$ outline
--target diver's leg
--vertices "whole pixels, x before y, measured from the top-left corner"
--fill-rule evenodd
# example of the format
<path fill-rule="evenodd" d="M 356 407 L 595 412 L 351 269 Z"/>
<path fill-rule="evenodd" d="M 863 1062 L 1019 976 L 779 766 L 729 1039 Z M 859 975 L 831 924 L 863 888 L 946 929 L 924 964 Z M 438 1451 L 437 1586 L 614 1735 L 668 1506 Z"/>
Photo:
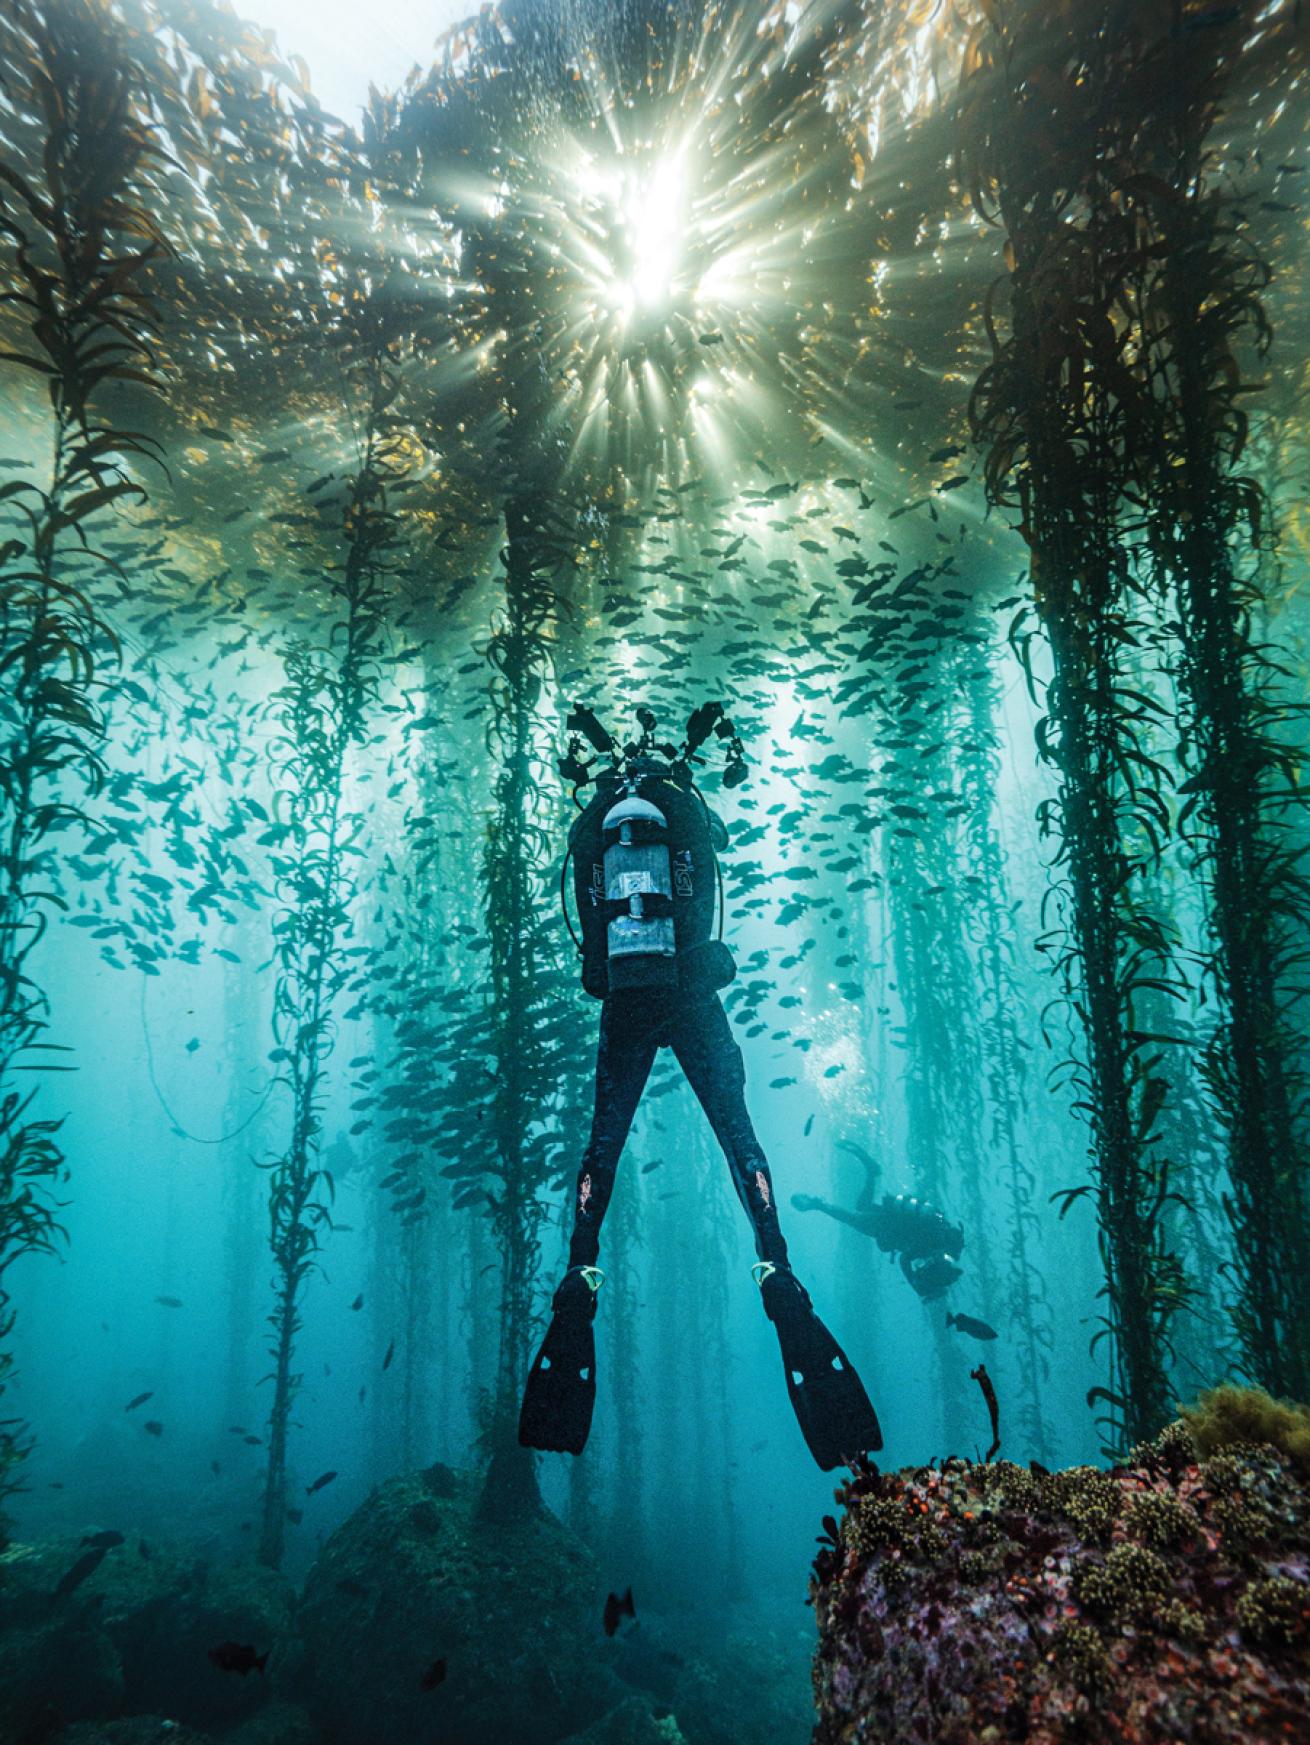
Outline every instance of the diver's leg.
<path fill-rule="evenodd" d="M 744 1099 L 744 1061 L 721 1003 L 715 993 L 689 1001 L 679 1010 L 671 1029 L 672 1048 L 708 1118 L 729 1165 L 734 1188 L 751 1222 L 758 1259 L 786 1267 L 788 1250 L 780 1229 L 774 1190 L 767 1160 L 754 1130 Z"/>
<path fill-rule="evenodd" d="M 759 1262 L 754 1268 L 766 1312 L 777 1332 L 787 1388 L 801 1431 L 818 1466 L 827 1471 L 883 1446 L 877 1417 L 856 1371 L 816 1312 L 805 1289 L 791 1271 L 779 1225 L 772 1179 L 745 1104 L 743 1059 L 716 994 L 683 1005 L 672 1025 L 672 1047 L 709 1119 L 730 1166 L 734 1186 L 752 1223 Z"/>
<path fill-rule="evenodd" d="M 617 1164 L 660 1040 L 660 1025 L 653 1024 L 650 1005 L 641 1013 L 630 1004 L 607 1000 L 602 1011 L 597 1059 L 595 1105 L 591 1137 L 579 1170 L 569 1267 L 552 1300 L 552 1317 L 528 1375 L 520 1411 L 519 1441 L 535 1449 L 581 1454 L 589 1435 L 596 1392 L 596 1357 L 593 1327 L 601 1276 L 596 1267 L 601 1223 L 611 1195 Z"/>
<path fill-rule="evenodd" d="M 569 1251 L 569 1269 L 596 1264 L 601 1226 L 612 1192 L 618 1163 L 660 1042 L 661 1024 L 657 1008 L 649 1001 L 640 1010 L 635 1002 L 607 999 L 602 1009 L 596 1068 L 594 1112 L 590 1138 L 579 1167 L 574 1197 L 574 1222 Z"/>

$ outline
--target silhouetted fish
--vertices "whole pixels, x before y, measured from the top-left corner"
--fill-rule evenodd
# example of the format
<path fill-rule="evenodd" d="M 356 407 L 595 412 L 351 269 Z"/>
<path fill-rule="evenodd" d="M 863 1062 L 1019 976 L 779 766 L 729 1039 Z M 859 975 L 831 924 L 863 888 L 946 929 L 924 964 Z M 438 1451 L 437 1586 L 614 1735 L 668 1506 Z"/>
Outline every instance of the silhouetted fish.
<path fill-rule="evenodd" d="M 306 1487 L 306 1495 L 313 1495 L 335 1479 L 337 1475 L 336 1470 L 329 1470 L 318 1477 L 310 1486 Z"/>
<path fill-rule="evenodd" d="M 351 1309 L 356 1311 L 362 1308 L 364 1300 L 363 1294 L 359 1293 L 350 1306 Z"/>
<path fill-rule="evenodd" d="M 998 1336 L 996 1330 L 986 1323 L 966 1314 L 954 1314 L 947 1312 L 947 1327 L 953 1326 L 970 1337 L 982 1341 L 995 1340 Z"/>
<path fill-rule="evenodd" d="M 106 1550 L 124 1543 L 124 1535 L 114 1530 L 105 1530 L 95 1534 L 83 1536 L 79 1545 L 101 1548 Z"/>
<path fill-rule="evenodd" d="M 259 1656 L 253 1645 L 225 1641 L 208 1651 L 208 1658 L 219 1670 L 237 1673 L 244 1677 L 254 1670 L 258 1670 L 263 1677 L 270 1650 Z"/>
<path fill-rule="evenodd" d="M 388 1345 L 381 1368 L 384 1371 L 389 1368 L 393 1358 L 395 1349 L 395 1343 L 394 1339 Z"/>
<path fill-rule="evenodd" d="M 146 1421 L 143 1427 L 146 1432 L 157 1438 L 162 1437 L 164 1427 L 161 1421 L 152 1420 Z"/>
<path fill-rule="evenodd" d="M 422 1675 L 420 1682 L 421 1688 L 426 1691 L 433 1690 L 445 1680 L 446 1674 L 446 1660 L 441 1657 L 432 1662 Z"/>
<path fill-rule="evenodd" d="M 156 1303 L 172 1308 L 179 1308 L 183 1306 L 182 1301 L 174 1296 L 160 1295 L 154 1299 Z"/>
<path fill-rule="evenodd" d="M 635 1608 L 631 1586 L 621 1598 L 612 1592 L 608 1594 L 604 1607 L 603 1620 L 604 1633 L 611 1638 L 617 1630 L 622 1617 L 635 1618 Z"/>
<path fill-rule="evenodd" d="M 146 1391 L 133 1398 L 125 1407 L 124 1411 L 129 1412 L 139 1407 L 153 1397 L 153 1391 Z"/>

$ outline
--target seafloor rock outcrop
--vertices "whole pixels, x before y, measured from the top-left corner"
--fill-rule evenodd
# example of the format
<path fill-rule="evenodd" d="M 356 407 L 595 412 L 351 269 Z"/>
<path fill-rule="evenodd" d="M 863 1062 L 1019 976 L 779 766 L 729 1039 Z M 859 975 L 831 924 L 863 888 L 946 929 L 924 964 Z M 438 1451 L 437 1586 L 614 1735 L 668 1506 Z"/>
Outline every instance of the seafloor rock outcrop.
<path fill-rule="evenodd" d="M 170 1718 L 153 1715 L 141 1715 L 105 1722 L 82 1721 L 59 1733 L 56 1745 L 211 1745 L 208 1736 L 193 1731 Z"/>
<path fill-rule="evenodd" d="M 479 1517 L 480 1481 L 441 1465 L 383 1483 L 326 1543 L 305 1584 L 297 1628 L 304 1648 L 297 1683 L 336 1745 L 361 1745 L 440 1738 L 443 1745 L 487 1745 L 487 1741 L 512 1740 L 518 1745 L 548 1745 L 581 1731 L 630 1693 L 596 1663 L 586 1645 L 599 1642 L 604 1593 L 592 1560 L 577 1538 L 544 1509 L 531 1510 L 500 1526 Z"/>
<path fill-rule="evenodd" d="M 583 1732 L 565 1741 L 561 1745 L 688 1745 L 675 1720 L 668 1712 L 654 1710 L 643 1698 L 631 1697 Z"/>
<path fill-rule="evenodd" d="M 265 1679 L 223 1673 L 210 1662 L 209 1650 L 229 1638 L 265 1648 L 286 1634 L 293 1601 L 292 1585 L 251 1562 L 217 1565 L 161 1541 L 129 1540 L 107 1549 L 99 1565 L 66 1592 L 58 1592 L 62 1580 L 88 1552 L 75 1536 L 37 1544 L 13 1543 L 0 1554 L 0 1740 L 40 1741 L 71 1721 L 154 1715 L 206 1730 L 229 1726 L 259 1705 L 266 1693 Z"/>
<path fill-rule="evenodd" d="M 935 1745 L 1068 1745 L 1243 1745 L 1310 1739 L 1310 1492 L 1291 1448 L 1227 1439 L 1208 1419 L 1202 1459 L 1187 1425 L 1176 1423 L 1114 1470 L 1081 1467 L 1055 1473 L 1001 1462 L 988 1467 L 961 1461 L 885 1475 L 863 1464 L 838 1494 L 846 1513 L 816 1557 L 813 1591 L 820 1634 L 813 1679 L 820 1716 L 814 1745 L 868 1745 L 932 1740 Z"/>

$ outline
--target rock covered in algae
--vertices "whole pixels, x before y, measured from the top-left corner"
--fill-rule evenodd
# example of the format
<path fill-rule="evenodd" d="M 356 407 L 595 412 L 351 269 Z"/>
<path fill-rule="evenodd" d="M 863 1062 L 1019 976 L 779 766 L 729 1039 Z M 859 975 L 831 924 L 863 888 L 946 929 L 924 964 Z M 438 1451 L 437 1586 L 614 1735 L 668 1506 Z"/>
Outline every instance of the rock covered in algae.
<path fill-rule="evenodd" d="M 484 1745 L 502 1739 L 520 1745 L 550 1745 L 584 1730 L 628 1693 L 596 1665 L 605 1592 L 590 1556 L 577 1538 L 544 1509 L 529 1510 L 510 1522 L 490 1523 L 479 1515 L 481 1480 L 436 1465 L 427 1471 L 388 1480 L 330 1537 L 306 1579 L 297 1627 L 304 1653 L 297 1680 L 317 1719 L 336 1745 L 440 1739 L 443 1745 Z M 424 1677 L 444 1661 L 441 1679 Z"/>
<path fill-rule="evenodd" d="M 63 1724 L 81 1720 L 153 1715 L 201 1729 L 227 1727 L 259 1707 L 276 1677 L 276 1653 L 265 1677 L 243 1678 L 219 1671 L 209 1659 L 209 1649 L 229 1639 L 271 1649 L 286 1634 L 295 1594 L 289 1582 L 250 1561 L 214 1565 L 187 1547 L 160 1540 L 126 1539 L 106 1550 L 98 1565 L 64 1593 L 60 1584 L 88 1553 L 77 1534 L 35 1543 L 14 1542 L 0 1554 L 0 1741 L 49 1738 Z"/>
<path fill-rule="evenodd" d="M 1033 1745 L 1177 1745 L 1243 1745 L 1310 1740 L 1310 1489 L 1290 1453 L 1269 1443 L 1220 1442 L 1202 1459 L 1186 1425 L 1176 1423 L 1113 1470 L 1079 1467 L 1059 1472 L 949 1460 L 942 1466 L 884 1474 L 862 1464 L 838 1494 L 846 1510 L 817 1555 L 812 1589 L 820 1635 L 813 1671 L 819 1720 L 814 1745 L 931 1741 L 936 1745 L 990 1745 L 1018 1739 Z"/>

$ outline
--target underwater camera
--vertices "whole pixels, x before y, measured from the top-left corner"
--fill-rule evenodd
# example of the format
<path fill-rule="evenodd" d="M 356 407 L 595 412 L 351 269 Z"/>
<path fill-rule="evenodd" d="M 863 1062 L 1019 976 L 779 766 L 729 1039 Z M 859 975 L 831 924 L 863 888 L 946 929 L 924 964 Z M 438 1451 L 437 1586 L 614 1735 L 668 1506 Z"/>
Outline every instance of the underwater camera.
<path fill-rule="evenodd" d="M 570 736 L 567 750 L 557 763 L 561 775 L 573 785 L 575 802 L 581 788 L 598 778 L 592 773 L 603 760 L 618 781 L 630 780 L 638 763 L 658 756 L 670 764 L 676 778 L 690 785 L 693 766 L 704 761 L 696 755 L 712 735 L 726 746 L 726 759 L 722 780 L 725 788 L 736 788 L 747 776 L 746 756 L 740 736 L 718 700 L 701 704 L 688 716 L 682 748 L 656 739 L 657 718 L 648 707 L 638 707 L 636 714 L 641 736 L 620 746 L 591 709 L 576 702 L 565 723 Z M 583 758 L 584 740 L 598 754 L 589 760 Z"/>

